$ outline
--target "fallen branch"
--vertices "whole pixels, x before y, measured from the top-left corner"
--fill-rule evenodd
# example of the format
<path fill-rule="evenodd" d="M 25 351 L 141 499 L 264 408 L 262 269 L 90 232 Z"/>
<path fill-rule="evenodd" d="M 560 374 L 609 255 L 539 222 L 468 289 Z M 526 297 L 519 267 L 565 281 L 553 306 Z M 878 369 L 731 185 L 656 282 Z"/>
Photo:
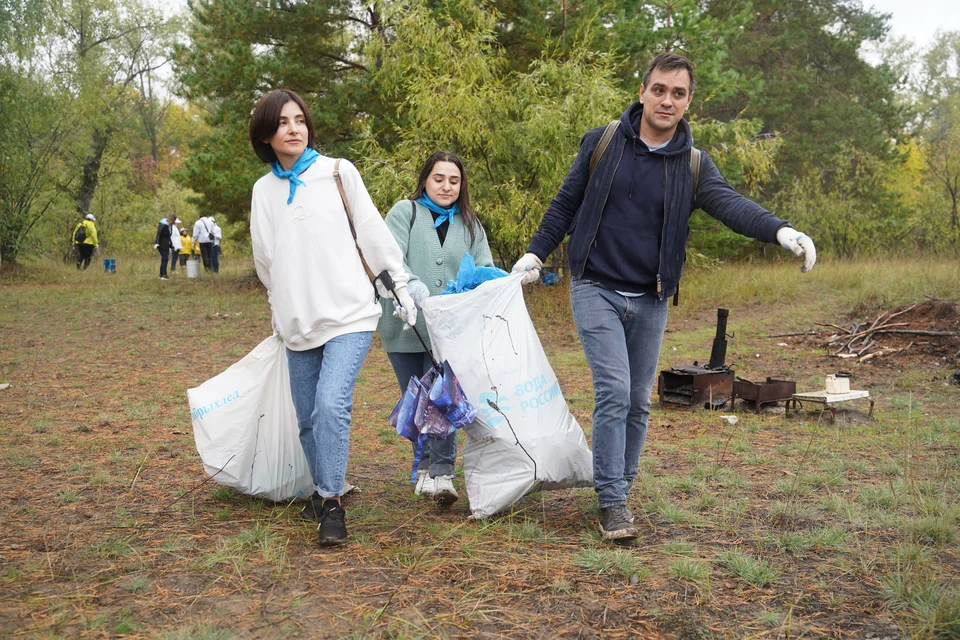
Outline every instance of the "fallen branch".
<path fill-rule="evenodd" d="M 938 336 L 951 337 L 960 336 L 960 332 L 956 331 L 951 332 L 947 331 L 914 330 L 908 329 L 891 329 L 887 330 L 882 328 L 875 331 L 875 333 L 900 334 L 920 335 L 929 336 Z"/>
<path fill-rule="evenodd" d="M 848 334 L 853 333 L 849 329 L 845 329 L 837 325 L 829 323 L 820 323 L 814 322 L 815 325 L 820 326 L 831 327 L 837 329 L 837 330 Z"/>
<path fill-rule="evenodd" d="M 789 333 L 768 335 L 764 337 L 769 338 L 773 338 L 792 337 L 814 335 L 820 335 L 821 332 L 817 331 L 809 331 L 807 332 Z"/>
<path fill-rule="evenodd" d="M 906 346 L 899 349 L 885 349 L 866 355 L 859 359 L 858 363 L 862 363 L 874 358 L 889 355 L 900 353 L 910 348 L 915 343 L 911 342 Z"/>
<path fill-rule="evenodd" d="M 895 327 L 906 326 L 910 324 L 906 322 L 900 323 L 894 323 L 883 325 L 881 327 L 872 329 L 868 329 L 861 332 L 850 335 L 843 337 L 852 339 L 863 336 L 873 333 L 881 332 L 888 327 Z"/>

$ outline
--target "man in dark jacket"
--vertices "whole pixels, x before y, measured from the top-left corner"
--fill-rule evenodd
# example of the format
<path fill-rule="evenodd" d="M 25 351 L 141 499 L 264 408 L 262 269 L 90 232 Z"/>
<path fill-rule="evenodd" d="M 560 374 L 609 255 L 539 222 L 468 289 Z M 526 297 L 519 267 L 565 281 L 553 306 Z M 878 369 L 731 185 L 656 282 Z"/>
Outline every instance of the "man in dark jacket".
<path fill-rule="evenodd" d="M 171 213 L 168 217 L 160 220 L 158 226 L 154 247 L 159 253 L 161 258 L 160 269 L 160 280 L 169 280 L 167 272 L 167 264 L 170 251 L 173 247 L 172 238 L 173 229 L 177 218 L 175 214 Z"/>
<path fill-rule="evenodd" d="M 699 208 L 740 234 L 767 242 L 777 242 L 805 259 L 801 271 L 812 269 L 817 255 L 812 240 L 757 204 L 740 195 L 725 181 L 708 155 L 701 151 L 696 194 L 691 169 L 692 132 L 682 116 L 690 105 L 695 85 L 692 65 L 682 56 L 666 52 L 653 59 L 643 77 L 639 99 L 623 113 L 618 126 L 590 177 L 589 165 L 605 127 L 586 132 L 570 172 L 546 211 L 526 253 L 512 269 L 527 272 L 524 283 L 535 281 L 544 262 L 569 233 L 568 256 L 571 275 L 570 295 L 574 321 L 591 370 L 595 396 L 592 431 L 595 488 L 599 499 L 601 532 L 607 540 L 637 537 L 634 517 L 626 505 L 628 491 L 635 477 L 646 435 L 650 400 L 667 315 L 668 299 L 675 294 L 681 275 L 691 212 Z"/>

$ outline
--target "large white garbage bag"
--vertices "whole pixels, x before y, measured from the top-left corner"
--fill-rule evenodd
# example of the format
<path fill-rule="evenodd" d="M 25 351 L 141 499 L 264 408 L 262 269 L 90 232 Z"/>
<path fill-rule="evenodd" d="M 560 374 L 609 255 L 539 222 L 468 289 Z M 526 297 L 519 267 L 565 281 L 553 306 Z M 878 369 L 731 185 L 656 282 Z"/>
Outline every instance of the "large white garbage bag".
<path fill-rule="evenodd" d="M 296 414 L 291 395 L 286 353 L 282 340 L 278 335 L 273 335 L 262 342 L 246 356 L 219 375 L 188 391 L 195 441 L 206 471 L 219 484 L 231 487 L 242 493 L 275 501 L 306 500 L 313 492 L 313 484 L 306 458 L 300 445 Z"/>
<path fill-rule="evenodd" d="M 422 308 L 437 361 L 449 361 L 469 400 L 478 408 L 478 418 L 465 428 L 467 435 L 463 450 L 464 471 L 469 502 L 473 517 L 487 517 L 507 508 L 524 495 L 538 490 L 593 486 L 592 457 L 581 428 L 570 413 L 524 304 L 521 284 L 522 274 L 513 274 L 507 277 L 486 282 L 471 292 L 427 298 Z"/>

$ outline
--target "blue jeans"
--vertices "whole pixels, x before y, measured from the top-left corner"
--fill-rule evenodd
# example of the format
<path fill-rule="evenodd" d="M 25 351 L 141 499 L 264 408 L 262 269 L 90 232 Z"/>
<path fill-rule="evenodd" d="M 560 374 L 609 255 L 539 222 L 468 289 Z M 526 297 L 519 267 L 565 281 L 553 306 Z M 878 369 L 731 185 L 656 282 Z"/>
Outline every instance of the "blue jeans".
<path fill-rule="evenodd" d="M 212 268 L 215 273 L 218 273 L 220 264 L 219 260 L 220 252 L 220 245 L 212 245 L 211 250 L 211 258 Z"/>
<path fill-rule="evenodd" d="M 595 488 L 601 508 L 626 504 L 627 494 L 637 474 L 639 459 L 646 436 L 652 387 L 656 377 L 659 354 L 668 313 L 668 300 L 660 300 L 654 293 L 636 297 L 626 297 L 589 280 L 577 279 L 570 282 L 570 298 L 577 331 L 591 371 L 595 397 L 592 425 L 592 440 Z"/>
<path fill-rule="evenodd" d="M 356 332 L 335 337 L 321 347 L 303 351 L 286 350 L 292 395 L 297 417 L 301 444 L 309 466 L 316 491 L 324 498 L 340 497 L 343 493 L 348 459 L 353 387 L 372 341 L 373 332 Z"/>
<path fill-rule="evenodd" d="M 427 437 L 423 445 L 422 455 L 418 465 L 418 470 L 428 469 L 430 477 L 436 477 L 442 475 L 450 476 L 454 475 L 454 469 L 457 452 L 458 439 L 458 430 L 442 441 Z M 399 383 L 402 394 L 406 389 L 410 376 L 421 377 L 431 368 L 432 364 L 430 357 L 426 352 L 404 353 L 387 353 L 387 354 Z"/>

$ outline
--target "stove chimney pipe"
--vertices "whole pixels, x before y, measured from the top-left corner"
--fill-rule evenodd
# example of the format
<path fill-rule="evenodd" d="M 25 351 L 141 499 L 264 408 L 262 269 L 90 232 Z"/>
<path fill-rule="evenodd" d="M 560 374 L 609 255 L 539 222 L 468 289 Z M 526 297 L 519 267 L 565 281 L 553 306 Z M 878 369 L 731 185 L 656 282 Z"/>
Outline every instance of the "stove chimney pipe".
<path fill-rule="evenodd" d="M 726 331 L 727 319 L 729 312 L 727 309 L 720 308 L 717 313 L 718 317 L 716 335 L 713 344 L 708 369 L 715 370 L 724 369 L 724 364 L 727 344 L 726 339 Z"/>

